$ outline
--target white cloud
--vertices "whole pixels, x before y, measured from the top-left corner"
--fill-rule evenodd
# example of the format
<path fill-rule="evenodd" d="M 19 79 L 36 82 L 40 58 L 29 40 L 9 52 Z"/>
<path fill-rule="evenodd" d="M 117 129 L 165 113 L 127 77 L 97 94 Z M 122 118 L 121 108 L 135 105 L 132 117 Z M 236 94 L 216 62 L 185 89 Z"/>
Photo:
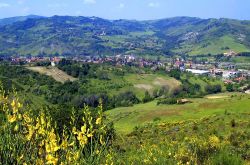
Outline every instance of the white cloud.
<path fill-rule="evenodd" d="M 10 5 L 6 3 L 1 3 L 0 1 L 0 8 L 3 8 L 10 7 Z"/>
<path fill-rule="evenodd" d="M 125 6 L 125 4 L 124 3 L 120 3 L 119 6 L 119 8 L 124 8 Z"/>
<path fill-rule="evenodd" d="M 96 4 L 96 0 L 84 0 L 84 4 Z"/>
<path fill-rule="evenodd" d="M 157 2 L 151 2 L 148 4 L 148 8 L 149 7 L 155 8 L 160 6 L 161 5 Z"/>

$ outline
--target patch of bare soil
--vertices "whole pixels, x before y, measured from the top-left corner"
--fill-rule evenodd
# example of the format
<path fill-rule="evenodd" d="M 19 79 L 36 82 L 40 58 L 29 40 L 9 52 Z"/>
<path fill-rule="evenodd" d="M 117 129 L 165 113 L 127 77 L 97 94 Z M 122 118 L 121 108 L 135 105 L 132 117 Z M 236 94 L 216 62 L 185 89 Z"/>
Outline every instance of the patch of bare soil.
<path fill-rule="evenodd" d="M 137 84 L 133 86 L 140 89 L 149 90 L 153 89 L 153 86 L 146 84 Z"/>

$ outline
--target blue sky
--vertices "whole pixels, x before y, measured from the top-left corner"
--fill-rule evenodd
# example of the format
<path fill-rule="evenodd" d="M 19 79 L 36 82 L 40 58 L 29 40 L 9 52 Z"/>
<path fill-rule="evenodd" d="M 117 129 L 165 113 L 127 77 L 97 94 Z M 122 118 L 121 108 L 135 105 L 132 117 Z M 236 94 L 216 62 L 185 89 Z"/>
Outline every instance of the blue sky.
<path fill-rule="evenodd" d="M 133 19 L 142 20 L 166 18 L 170 17 L 179 16 L 189 16 L 205 18 L 230 18 L 250 20 L 250 0 L 0 0 L 0 18 L 16 16 L 33 14 L 45 16 L 59 15 L 86 16 L 94 16 L 111 19 Z"/>

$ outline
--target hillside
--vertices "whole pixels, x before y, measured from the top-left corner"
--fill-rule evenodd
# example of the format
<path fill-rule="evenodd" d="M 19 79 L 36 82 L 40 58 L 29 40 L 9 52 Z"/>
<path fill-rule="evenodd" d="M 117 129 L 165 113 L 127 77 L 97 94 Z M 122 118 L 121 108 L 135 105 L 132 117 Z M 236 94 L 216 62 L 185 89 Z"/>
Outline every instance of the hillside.
<path fill-rule="evenodd" d="M 23 18 L 16 21 L 5 19 L 5 21 L 0 20 L 0 55 L 10 56 L 11 55 L 67 55 L 71 56 L 82 55 L 112 55 L 122 53 L 134 53 L 140 55 L 163 55 L 186 54 L 192 55 L 209 54 L 219 54 L 232 50 L 236 52 L 250 52 L 250 21 L 244 21 L 228 19 L 204 19 L 188 17 L 177 17 L 165 19 L 148 21 L 114 20 L 110 20 L 94 17 L 52 16 L 54 17 L 34 17 L 29 19 Z"/>
<path fill-rule="evenodd" d="M 193 102 L 189 104 L 179 105 L 157 105 L 157 102 L 155 101 L 144 104 L 139 104 L 132 107 L 123 107 L 110 110 L 106 112 L 107 116 L 114 122 L 116 130 L 120 133 L 125 133 L 125 134 L 129 133 L 134 130 L 135 126 L 142 126 L 149 123 L 155 123 L 170 122 L 186 120 L 198 119 L 209 116 L 217 114 L 224 114 L 225 111 L 234 113 L 238 113 L 249 112 L 247 108 L 249 104 L 249 95 L 237 93 L 226 93 L 224 94 L 220 94 L 208 96 L 204 98 L 189 99 Z"/>
<path fill-rule="evenodd" d="M 64 72 L 55 67 L 27 67 L 27 69 L 40 73 L 40 74 L 44 74 L 52 77 L 57 81 L 63 83 L 67 81 L 73 81 L 77 80 L 77 79 L 71 76 L 70 76 Z"/>
<path fill-rule="evenodd" d="M 42 18 L 41 16 L 33 15 L 27 15 L 29 16 L 24 16 L 12 17 L 8 18 L 0 19 L 0 26 L 3 26 L 12 24 L 16 22 L 24 21 L 28 19 L 37 18 Z"/>

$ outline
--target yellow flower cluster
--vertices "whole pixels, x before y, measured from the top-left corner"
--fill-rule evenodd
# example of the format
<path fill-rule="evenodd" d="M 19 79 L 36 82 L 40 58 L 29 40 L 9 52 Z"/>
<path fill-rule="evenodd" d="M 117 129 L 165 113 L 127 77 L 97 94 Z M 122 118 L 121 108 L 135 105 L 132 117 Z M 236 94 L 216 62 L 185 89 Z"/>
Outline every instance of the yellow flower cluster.
<path fill-rule="evenodd" d="M 98 109 L 97 117 L 96 115 L 95 118 L 87 106 L 84 109 L 82 121 L 83 125 L 79 126 L 76 122 L 74 117 L 72 117 L 71 126 L 71 130 L 65 127 L 61 135 L 58 134 L 56 125 L 48 115 L 41 111 L 37 117 L 33 117 L 29 111 L 25 110 L 17 98 L 13 99 L 9 105 L 8 101 L 9 99 L 3 95 L 0 95 L 1 99 L 4 100 L 3 107 L 3 111 L 6 117 L 6 121 L 3 132 L 6 132 L 6 137 L 16 137 L 17 141 L 10 138 L 7 138 L 9 147 L 11 151 L 10 157 L 16 159 L 19 164 L 85 164 L 90 160 L 92 162 L 94 157 L 99 157 L 95 159 L 99 161 L 101 156 L 107 145 L 106 134 L 106 126 L 103 121 L 102 105 Z M 4 150 L 3 146 L 0 145 L 0 149 Z M 107 157 L 108 161 L 110 162 L 110 157 Z M 8 161 L 7 155 L 6 153 L 6 161 Z M 4 143 L 0 140 L 0 144 Z M 12 133 L 14 129 L 15 134 Z"/>

